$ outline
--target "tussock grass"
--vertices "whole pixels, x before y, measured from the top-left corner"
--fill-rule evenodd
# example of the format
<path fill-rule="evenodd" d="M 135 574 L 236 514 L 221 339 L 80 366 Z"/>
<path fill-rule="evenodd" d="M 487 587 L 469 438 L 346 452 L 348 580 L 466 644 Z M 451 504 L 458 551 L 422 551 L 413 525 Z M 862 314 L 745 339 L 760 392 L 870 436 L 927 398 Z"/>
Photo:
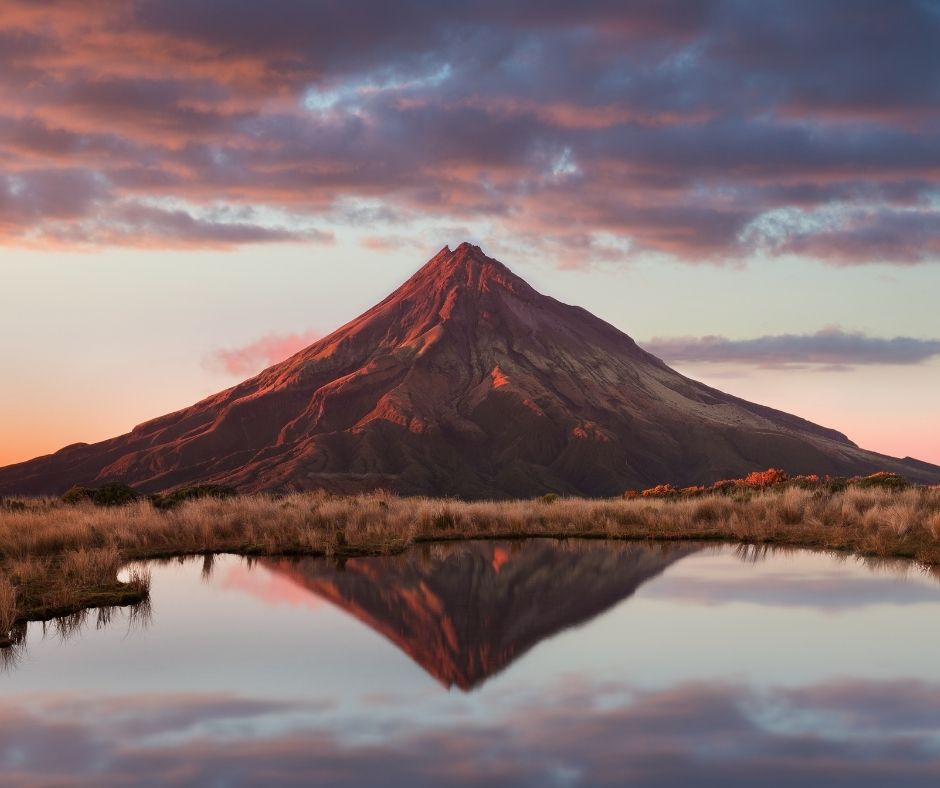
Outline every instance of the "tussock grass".
<path fill-rule="evenodd" d="M 119 567 L 135 560 L 223 552 L 251 555 L 301 554 L 345 556 L 399 552 L 414 542 L 444 542 L 458 539 L 535 537 L 718 541 L 848 551 L 868 557 L 913 559 L 929 566 L 940 565 L 940 488 L 883 489 L 850 487 L 840 491 L 790 487 L 688 497 L 613 499 L 550 498 L 521 501 L 465 501 L 400 497 L 384 493 L 339 498 L 321 493 L 184 500 L 171 509 L 157 508 L 146 498 L 114 508 L 37 499 L 0 510 L 0 636 L 25 620 L 46 619 L 84 609 L 143 601 L 149 593 L 149 577 L 136 568 L 125 583 L 117 581 Z"/>
<path fill-rule="evenodd" d="M 10 581 L 6 578 L 0 578 L 0 633 L 9 633 L 17 619 L 17 595 L 16 590 Z"/>

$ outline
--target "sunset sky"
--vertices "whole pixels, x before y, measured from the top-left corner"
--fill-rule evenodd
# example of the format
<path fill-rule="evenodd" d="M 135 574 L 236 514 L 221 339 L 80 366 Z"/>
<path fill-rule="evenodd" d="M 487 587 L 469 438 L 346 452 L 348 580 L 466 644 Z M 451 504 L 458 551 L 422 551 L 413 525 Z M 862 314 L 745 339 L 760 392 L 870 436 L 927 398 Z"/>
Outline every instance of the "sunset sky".
<path fill-rule="evenodd" d="M 588 308 L 685 373 L 734 394 L 837 428 L 868 449 L 940 462 L 940 3 L 923 0 L 554 2 L 401 2 L 1 0 L 0 25 L 0 466 L 56 450 L 70 442 L 103 440 L 235 383 L 339 326 L 382 298 L 443 246 L 472 240 L 550 296 Z"/>

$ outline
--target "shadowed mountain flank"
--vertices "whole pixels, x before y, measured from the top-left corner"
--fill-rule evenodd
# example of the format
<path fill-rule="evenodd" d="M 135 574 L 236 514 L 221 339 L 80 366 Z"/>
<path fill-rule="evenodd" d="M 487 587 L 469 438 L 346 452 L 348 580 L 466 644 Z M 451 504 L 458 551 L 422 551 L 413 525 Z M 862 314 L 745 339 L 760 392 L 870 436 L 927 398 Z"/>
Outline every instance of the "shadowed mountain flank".
<path fill-rule="evenodd" d="M 384 488 L 407 494 L 452 495 L 468 498 L 530 496 L 548 491 L 595 496 L 666 482 L 681 485 L 706 483 L 774 465 L 794 473 L 851 475 L 883 470 L 900 473 L 912 481 L 933 483 L 940 479 L 940 467 L 907 458 L 901 460 L 862 450 L 841 433 L 776 410 L 744 401 L 684 377 L 638 346 L 628 335 L 584 310 L 543 295 L 477 247 L 462 243 L 455 251 L 445 247 L 390 296 L 347 325 L 251 379 L 178 412 L 144 423 L 125 435 L 93 445 L 77 444 L 48 456 L 0 469 L 0 494 L 58 494 L 70 486 L 118 479 L 152 492 L 207 482 L 231 485 L 242 491 L 325 489 L 344 493 Z"/>
<path fill-rule="evenodd" d="M 260 563 L 326 599 L 387 638 L 445 686 L 470 690 L 500 671 L 544 639 L 585 622 L 634 594 L 642 584 L 657 576 L 671 563 L 698 550 L 689 544 L 652 546 L 619 543 L 530 540 L 524 542 L 477 542 L 454 545 L 418 546 L 399 556 L 349 559 L 339 567 L 323 559 L 262 559 Z"/>

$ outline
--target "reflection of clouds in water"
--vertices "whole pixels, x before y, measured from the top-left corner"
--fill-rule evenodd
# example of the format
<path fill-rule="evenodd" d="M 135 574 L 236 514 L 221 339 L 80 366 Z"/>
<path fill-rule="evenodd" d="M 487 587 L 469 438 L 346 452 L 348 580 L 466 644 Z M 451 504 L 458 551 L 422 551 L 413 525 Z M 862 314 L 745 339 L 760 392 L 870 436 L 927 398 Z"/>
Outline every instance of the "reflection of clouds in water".
<path fill-rule="evenodd" d="M 270 701 L 226 695 L 146 695 L 115 698 L 46 695 L 10 700 L 0 710 L 0 764 L 4 782 L 100 784 L 104 783 L 251 784 L 298 783 L 417 785 L 452 783 L 500 785 L 603 784 L 676 786 L 727 785 L 933 785 L 939 778 L 940 686 L 913 682 L 855 682 L 759 691 L 736 685 L 693 683 L 658 692 L 582 682 L 556 687 L 554 693 L 520 697 L 488 722 L 420 724 L 404 701 L 398 708 L 399 717 L 380 740 L 357 741 L 357 718 L 337 725 L 328 702 L 312 700 Z"/>
<path fill-rule="evenodd" d="M 682 560 L 637 593 L 644 598 L 712 606 L 733 603 L 744 603 L 775 607 L 802 607 L 833 611 L 876 605 L 909 605 L 925 603 L 940 603 L 940 584 L 921 567 L 910 562 L 869 560 L 853 556 L 811 552 L 803 550 L 742 550 L 730 548 L 719 548 Z"/>

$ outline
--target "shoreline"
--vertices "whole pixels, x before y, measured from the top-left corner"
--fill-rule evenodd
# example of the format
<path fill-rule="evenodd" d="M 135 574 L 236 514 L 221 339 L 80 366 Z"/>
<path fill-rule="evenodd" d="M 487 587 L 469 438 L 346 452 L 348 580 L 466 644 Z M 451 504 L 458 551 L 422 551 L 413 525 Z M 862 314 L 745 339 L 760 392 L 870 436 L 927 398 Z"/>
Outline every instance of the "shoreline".
<path fill-rule="evenodd" d="M 928 568 L 940 565 L 940 489 L 932 486 L 899 490 L 849 488 L 834 492 L 789 486 L 727 494 L 709 494 L 686 498 L 587 499 L 571 498 L 473 502 L 446 499 L 406 498 L 384 493 L 344 497 L 307 493 L 192 500 L 170 510 L 160 510 L 145 500 L 121 506 L 101 507 L 90 503 L 68 504 L 52 499 L 30 499 L 0 510 L 0 649 L 15 644 L 29 622 L 63 617 L 92 608 L 137 605 L 149 599 L 150 579 L 146 572 L 133 568 L 126 583 L 116 580 L 121 568 L 146 560 L 225 553 L 249 556 L 300 555 L 343 558 L 400 553 L 412 544 L 490 539 L 599 539 L 661 543 L 700 541 L 809 549 L 912 561 Z"/>

